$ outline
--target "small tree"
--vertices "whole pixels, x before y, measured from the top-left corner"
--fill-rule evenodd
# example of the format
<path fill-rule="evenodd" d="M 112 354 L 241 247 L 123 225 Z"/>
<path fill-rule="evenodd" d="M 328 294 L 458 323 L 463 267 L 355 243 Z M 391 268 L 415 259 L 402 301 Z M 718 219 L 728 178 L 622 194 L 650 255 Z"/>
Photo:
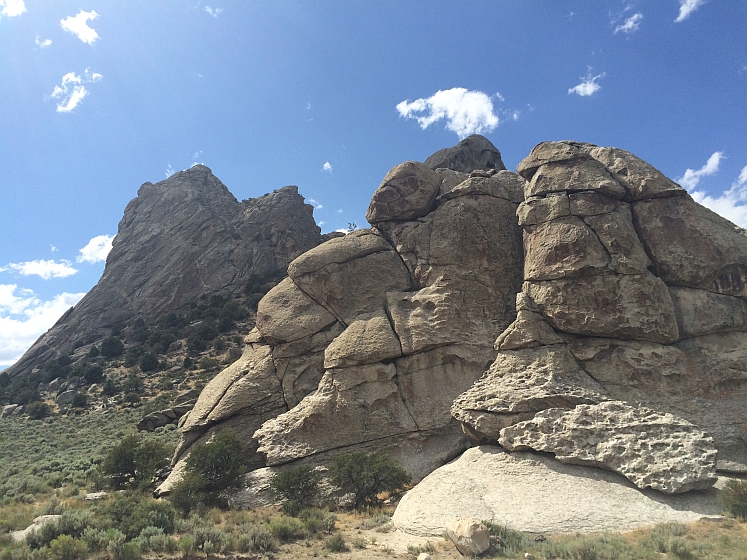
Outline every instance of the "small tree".
<path fill-rule="evenodd" d="M 378 495 L 383 492 L 396 492 L 401 490 L 410 482 L 411 478 L 398 461 L 381 451 L 370 454 L 366 454 L 362 452 L 355 452 L 338 457 L 334 462 L 329 471 L 330 481 L 346 493 L 355 495 L 353 507 L 357 509 L 364 505 L 376 505 L 379 501 Z"/>
<path fill-rule="evenodd" d="M 318 486 L 321 479 L 321 474 L 316 471 L 313 467 L 306 465 L 302 465 L 297 467 L 288 469 L 274 474 L 271 480 L 270 485 L 276 497 L 285 500 L 289 507 L 284 506 L 284 510 L 288 513 L 292 510 L 297 510 L 303 507 L 311 505 L 318 493 Z"/>
<path fill-rule="evenodd" d="M 120 339 L 113 336 L 111 336 L 104 339 L 101 344 L 101 348 L 100 352 L 106 359 L 116 357 L 120 355 L 124 352 L 124 345 Z"/>
<path fill-rule="evenodd" d="M 736 480 L 732 479 L 727 482 L 719 496 L 726 512 L 735 517 L 743 520 L 747 520 L 747 481 L 743 480 Z"/>
<path fill-rule="evenodd" d="M 107 477 L 114 488 L 123 488 L 129 486 L 146 487 L 152 484 L 161 472 L 168 466 L 170 453 L 168 448 L 159 442 L 149 439 L 141 440 L 138 435 L 133 434 L 124 438 L 119 444 L 109 450 L 101 465 L 101 472 Z"/>

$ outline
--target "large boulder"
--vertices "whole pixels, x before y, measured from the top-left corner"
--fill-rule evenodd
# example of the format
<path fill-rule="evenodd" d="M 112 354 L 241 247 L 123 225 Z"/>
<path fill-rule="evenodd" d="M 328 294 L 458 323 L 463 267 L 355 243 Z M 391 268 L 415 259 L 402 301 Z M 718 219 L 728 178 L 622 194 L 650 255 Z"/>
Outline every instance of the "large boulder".
<path fill-rule="evenodd" d="M 483 170 L 487 169 L 502 170 L 506 169 L 501 159 L 501 154 L 489 140 L 479 135 L 472 135 L 459 142 L 456 146 L 439 150 L 425 160 L 425 165 L 432 169 L 447 168 L 455 171 L 468 173 L 475 170 Z"/>
<path fill-rule="evenodd" d="M 444 533 L 449 522 L 455 517 L 489 520 L 513 529 L 537 534 L 619 532 L 659 523 L 695 521 L 704 516 L 719 514 L 723 510 L 715 489 L 681 494 L 668 495 L 652 490 L 641 491 L 621 475 L 593 467 L 564 464 L 545 454 L 526 452 L 508 452 L 498 447 L 481 446 L 469 449 L 459 458 L 433 472 L 403 497 L 393 515 L 392 523 L 398 529 L 412 535 L 438 537 Z"/>

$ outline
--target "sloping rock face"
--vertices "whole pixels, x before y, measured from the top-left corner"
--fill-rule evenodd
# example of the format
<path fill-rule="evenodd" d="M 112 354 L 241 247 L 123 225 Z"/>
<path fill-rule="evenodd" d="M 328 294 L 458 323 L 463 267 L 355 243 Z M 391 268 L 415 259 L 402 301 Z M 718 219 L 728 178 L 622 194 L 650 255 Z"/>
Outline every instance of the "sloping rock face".
<path fill-rule="evenodd" d="M 438 536 L 444 533 L 449 522 L 455 517 L 470 517 L 505 525 L 515 530 L 541 534 L 564 533 L 621 532 L 659 523 L 695 521 L 703 516 L 720 514 L 722 508 L 715 489 L 668 495 L 652 490 L 641 491 L 620 475 L 592 467 L 564 464 L 545 454 L 526 452 L 507 452 L 499 447 L 479 446 L 468 450 L 459 458 L 433 472 L 402 498 L 392 518 L 395 527 L 409 534 L 424 536 Z"/>
<path fill-rule="evenodd" d="M 333 455 L 354 450 L 386 450 L 399 459 L 415 478 L 420 478 L 463 451 L 468 442 L 449 411 L 454 398 L 469 388 L 496 356 L 492 341 L 515 319 L 514 298 L 521 286 L 523 259 L 520 228 L 514 215 L 523 195 L 523 178 L 504 170 L 499 153 L 485 138 L 475 136 L 437 159 L 438 169 L 410 161 L 391 169 L 373 196 L 367 216 L 373 227 L 327 241 L 296 258 L 288 267 L 288 278 L 271 290 L 258 304 L 256 328 L 239 366 L 226 369 L 207 386 L 181 428 L 185 436 L 175 458 L 178 464 L 195 441 L 204 441 L 213 431 L 243 422 L 239 434 L 269 467 L 300 461 L 322 462 Z"/>
<path fill-rule="evenodd" d="M 744 231 L 694 202 L 681 187 L 638 158 L 622 150 L 572 142 L 549 142 L 538 145 L 517 167 L 525 182 L 525 200 L 516 211 L 524 234 L 524 284 L 517 300 L 517 320 L 496 340 L 497 360 L 478 382 L 455 400 L 452 412 L 475 442 L 497 442 L 550 452 L 582 462 L 582 433 L 590 427 L 573 430 L 574 422 L 596 410 L 595 446 L 615 445 L 634 432 L 640 452 L 611 453 L 608 459 L 590 461 L 630 476 L 633 481 L 672 493 L 713 483 L 716 447 L 719 469 L 747 473 L 747 295 L 747 238 Z M 656 460 L 679 465 L 691 474 L 638 472 L 648 447 L 667 451 Z M 641 417 L 653 418 L 661 431 L 642 429 Z M 659 439 L 665 433 L 676 434 L 670 445 Z M 575 433 L 568 441 L 561 435 L 566 429 Z M 639 426 L 625 437 L 626 425 Z M 605 419 L 604 410 L 618 410 Z M 569 451 L 570 440 L 579 448 Z"/>
<path fill-rule="evenodd" d="M 197 165 L 156 184 L 144 183 L 126 208 L 100 281 L 87 295 L 30 348 L 18 362 L 6 370 L 12 376 L 31 372 L 34 366 L 56 356 L 79 340 L 108 335 L 108 329 L 118 322 L 141 316 L 147 324 L 170 312 L 180 313 L 191 303 L 211 294 L 232 295 L 240 293 L 250 276 L 268 278 L 284 275 L 290 260 L 322 242 L 320 231 L 313 218 L 313 207 L 305 204 L 296 187 L 285 187 L 262 197 L 239 202 L 206 166 Z"/>

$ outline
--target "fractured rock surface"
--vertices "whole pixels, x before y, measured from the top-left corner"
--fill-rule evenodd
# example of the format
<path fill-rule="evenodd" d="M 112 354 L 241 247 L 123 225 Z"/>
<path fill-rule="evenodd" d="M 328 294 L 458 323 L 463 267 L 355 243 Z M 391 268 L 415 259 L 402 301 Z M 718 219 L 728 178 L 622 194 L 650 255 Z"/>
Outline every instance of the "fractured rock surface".
<path fill-rule="evenodd" d="M 533 450 L 553 453 L 561 463 L 596 466 L 617 472 L 641 488 L 651 488 L 668 493 L 677 493 L 708 488 L 716 482 L 716 451 L 712 439 L 694 425 L 672 415 L 617 401 L 610 401 L 592 405 L 579 405 L 569 411 L 559 408 L 546 409 L 538 413 L 530 420 L 515 424 L 502 430 L 499 440 L 501 446 L 511 451 Z"/>

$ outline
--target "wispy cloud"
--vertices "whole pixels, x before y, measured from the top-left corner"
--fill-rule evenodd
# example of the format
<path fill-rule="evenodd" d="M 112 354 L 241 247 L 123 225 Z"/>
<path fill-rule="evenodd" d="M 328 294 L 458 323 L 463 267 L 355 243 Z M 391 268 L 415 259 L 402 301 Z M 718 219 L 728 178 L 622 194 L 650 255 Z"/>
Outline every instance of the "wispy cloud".
<path fill-rule="evenodd" d="M 446 121 L 446 129 L 456 133 L 461 139 L 472 134 L 479 134 L 492 131 L 499 125 L 499 117 L 495 114 L 492 98 L 483 92 L 466 90 L 466 88 L 454 88 L 446 90 L 440 90 L 430 97 L 417 99 L 413 101 L 405 100 L 395 106 L 401 117 L 416 119 L 423 130 L 442 119 Z"/>
<path fill-rule="evenodd" d="M 705 0 L 679 0 L 680 6 L 678 17 L 673 21 L 677 23 L 681 22 L 689 18 L 691 14 L 704 4 L 705 4 Z"/>
<path fill-rule="evenodd" d="M 84 262 L 93 263 L 101 262 L 105 261 L 108 254 L 111 250 L 114 236 L 104 235 L 100 235 L 92 238 L 79 252 L 79 254 L 76 259 L 76 262 L 80 263 Z"/>
<path fill-rule="evenodd" d="M 311 198 L 309 198 L 308 201 L 311 205 L 313 205 L 315 209 L 322 209 L 323 207 L 323 205 L 319 203 L 315 200 Z"/>
<path fill-rule="evenodd" d="M 691 192 L 693 199 L 743 228 L 747 228 L 747 165 L 741 171 L 737 179 L 728 190 L 723 191 L 720 195 L 714 197 L 698 190 Z"/>
<path fill-rule="evenodd" d="M 639 30 L 640 23 L 644 16 L 641 12 L 638 12 L 626 18 L 621 24 L 617 24 L 613 32 L 615 34 L 622 32 L 628 34 L 634 33 Z"/>
<path fill-rule="evenodd" d="M 39 36 L 36 36 L 35 42 L 38 47 L 41 48 L 45 48 L 51 45 L 52 43 L 51 39 L 42 40 L 41 41 Z"/>
<path fill-rule="evenodd" d="M 580 96 L 590 96 L 592 95 L 601 89 L 601 85 L 599 85 L 598 80 L 604 78 L 606 74 L 602 73 L 592 77 L 591 70 L 590 68 L 586 77 L 581 77 L 582 82 L 573 87 L 568 89 L 568 94 L 576 94 Z"/>
<path fill-rule="evenodd" d="M 0 7 L 2 7 L 2 10 L 0 10 L 0 20 L 3 17 L 15 17 L 19 16 L 27 11 L 23 0 L 0 0 Z"/>
<path fill-rule="evenodd" d="M 47 301 L 43 301 L 36 296 L 33 291 L 25 289 L 18 289 L 17 284 L 0 284 L 0 366 L 9 366 L 16 362 L 38 337 L 52 327 L 62 314 L 79 302 L 85 294 L 81 293 L 62 293 Z"/>
<path fill-rule="evenodd" d="M 99 15 L 95 11 L 87 12 L 82 10 L 75 16 L 70 16 L 60 22 L 62 29 L 70 32 L 77 36 L 82 41 L 90 45 L 94 43 L 99 37 L 98 33 L 92 28 L 88 26 L 87 21 L 96 19 Z"/>
<path fill-rule="evenodd" d="M 330 162 L 325 162 L 323 166 L 322 167 L 321 171 L 332 173 L 332 164 L 331 166 Z"/>
<path fill-rule="evenodd" d="M 688 168 L 682 176 L 677 179 L 678 183 L 688 190 L 694 189 L 698 184 L 702 177 L 714 174 L 718 171 L 720 162 L 723 157 L 723 152 L 718 151 L 713 153 L 702 167 L 696 170 L 690 169 Z"/>
<path fill-rule="evenodd" d="M 73 268 L 71 262 L 63 259 L 59 261 L 58 260 L 37 260 L 18 263 L 10 263 L 4 267 L 0 267 L 0 272 L 15 272 L 23 276 L 27 276 L 36 275 L 45 280 L 68 277 L 77 273 L 77 269 Z"/>
<path fill-rule="evenodd" d="M 215 18 L 217 18 L 223 11 L 223 9 L 219 8 L 212 8 L 211 6 L 207 5 L 203 10 Z"/>
<path fill-rule="evenodd" d="M 172 167 L 171 164 L 168 164 L 165 173 L 166 179 L 175 173 L 175 171 Z"/>
<path fill-rule="evenodd" d="M 60 101 L 57 105 L 56 112 L 69 113 L 88 95 L 88 89 L 82 84 L 87 83 L 94 83 L 102 80 L 102 75 L 97 73 L 93 73 L 87 68 L 82 76 L 78 76 L 73 72 L 68 73 L 63 76 L 61 85 L 55 86 L 53 91 L 49 97 L 53 99 L 59 99 Z"/>

